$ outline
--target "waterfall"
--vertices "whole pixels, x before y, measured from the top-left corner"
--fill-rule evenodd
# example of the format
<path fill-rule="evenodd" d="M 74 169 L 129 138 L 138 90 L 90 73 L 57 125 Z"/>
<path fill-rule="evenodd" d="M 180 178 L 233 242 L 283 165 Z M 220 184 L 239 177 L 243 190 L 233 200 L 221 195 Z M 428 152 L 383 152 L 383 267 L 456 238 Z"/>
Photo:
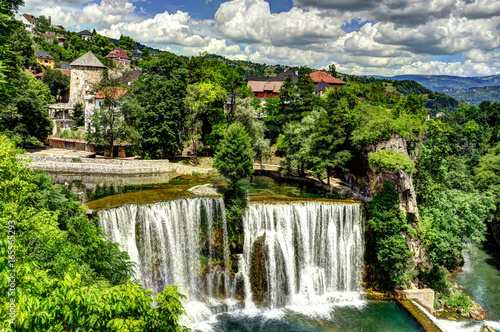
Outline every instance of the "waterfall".
<path fill-rule="evenodd" d="M 196 197 L 143 205 L 128 205 L 99 212 L 101 226 L 113 241 L 129 253 L 131 260 L 136 263 L 136 277 L 145 288 L 152 290 L 155 294 L 163 290 L 165 284 L 179 285 L 181 291 L 188 296 L 189 301 L 211 303 L 214 298 L 242 299 L 241 304 L 248 308 L 260 305 L 275 308 L 290 305 L 301 305 L 331 303 L 359 297 L 360 292 L 364 250 L 364 230 L 360 204 L 353 204 L 322 202 L 310 202 L 286 204 L 250 204 L 243 217 L 243 228 L 244 244 L 242 253 L 230 255 L 226 220 L 222 198 Z M 231 260 L 238 260 L 232 265 Z"/>
<path fill-rule="evenodd" d="M 99 212 L 101 226 L 110 237 L 112 241 L 118 243 L 121 249 L 128 252 L 132 261 L 136 264 L 135 276 L 146 289 L 151 289 L 155 294 L 161 292 L 166 284 L 173 284 L 181 286 L 179 290 L 193 299 L 199 299 L 206 295 L 210 297 L 229 293 L 229 257 L 227 227 L 222 199 L 201 198 L 181 199 L 145 205 L 128 205 Z M 218 262 L 224 263 L 222 267 Z"/>
<path fill-rule="evenodd" d="M 330 302 L 348 297 L 357 296 L 360 290 L 363 265 L 364 245 L 364 234 L 360 204 L 333 204 L 317 202 L 307 202 L 295 204 L 251 204 L 243 218 L 245 243 L 243 257 L 246 267 L 246 273 L 253 282 L 251 293 L 246 292 L 246 297 L 253 296 L 256 301 L 265 303 L 272 308 L 288 305 L 300 304 L 300 305 Z M 261 270 L 261 276 L 251 275 Z"/>

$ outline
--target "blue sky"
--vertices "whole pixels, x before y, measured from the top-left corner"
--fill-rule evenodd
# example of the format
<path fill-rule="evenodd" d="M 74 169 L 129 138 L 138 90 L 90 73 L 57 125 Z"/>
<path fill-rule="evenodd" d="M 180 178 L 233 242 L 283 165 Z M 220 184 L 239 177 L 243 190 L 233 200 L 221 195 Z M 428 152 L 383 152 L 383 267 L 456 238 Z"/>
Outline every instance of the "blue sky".
<path fill-rule="evenodd" d="M 75 29 L 94 27 L 101 34 L 116 38 L 123 34 L 149 46 L 189 56 L 204 52 L 215 53 L 231 58 L 271 64 L 302 65 L 318 68 L 334 63 L 340 71 L 355 74 L 395 75 L 402 74 L 430 74 L 472 76 L 500 74 L 500 1 L 494 0 L 311 0 L 170 0 L 166 1 L 138 0 L 26 0 L 26 5 L 20 12 L 51 16 L 53 22 Z"/>

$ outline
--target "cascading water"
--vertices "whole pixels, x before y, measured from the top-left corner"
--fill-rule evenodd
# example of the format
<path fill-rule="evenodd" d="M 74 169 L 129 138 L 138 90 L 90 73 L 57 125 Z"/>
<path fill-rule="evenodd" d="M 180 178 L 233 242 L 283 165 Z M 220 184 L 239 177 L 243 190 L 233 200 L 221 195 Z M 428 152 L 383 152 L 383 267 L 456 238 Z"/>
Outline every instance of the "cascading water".
<path fill-rule="evenodd" d="M 146 289 L 150 289 L 155 293 L 161 292 L 166 284 L 180 285 L 180 290 L 192 298 L 199 299 L 206 295 L 212 297 L 220 293 L 229 294 L 229 256 L 226 219 L 222 199 L 201 198 L 181 199 L 145 205 L 129 205 L 99 212 L 101 226 L 109 235 L 112 241 L 119 243 L 121 249 L 128 251 L 131 259 L 136 265 L 136 277 Z M 216 263 L 222 262 L 223 266 Z"/>
<path fill-rule="evenodd" d="M 316 305 L 359 299 L 364 249 L 364 235 L 361 208 L 359 204 L 312 202 L 285 204 L 250 204 L 243 218 L 244 245 L 242 254 L 234 254 L 231 258 L 239 261 L 231 265 L 226 221 L 222 198 L 199 197 L 182 199 L 144 205 L 129 205 L 99 212 L 101 226 L 109 235 L 112 241 L 119 243 L 121 249 L 128 251 L 132 261 L 136 263 L 136 277 L 145 287 L 156 293 L 162 291 L 166 283 L 179 285 L 180 291 L 189 296 L 185 306 L 189 316 L 188 323 L 207 319 L 212 312 L 221 310 L 220 305 L 216 311 L 213 303 L 215 299 L 232 299 L 228 303 L 234 303 L 233 299 L 243 299 L 237 307 L 254 308 L 258 305 L 273 308 L 300 305 Z M 239 269 L 230 275 L 230 266 Z M 223 307 L 228 310 L 227 303 Z"/>
<path fill-rule="evenodd" d="M 361 208 L 359 204 L 335 204 L 312 202 L 293 204 L 251 204 L 244 216 L 244 252 L 243 257 L 251 284 L 252 294 L 245 294 L 258 302 L 262 302 L 273 308 L 291 304 L 316 304 L 336 301 L 359 296 L 363 264 L 364 244 Z M 257 272 L 262 272 L 259 276 L 253 275 Z"/>

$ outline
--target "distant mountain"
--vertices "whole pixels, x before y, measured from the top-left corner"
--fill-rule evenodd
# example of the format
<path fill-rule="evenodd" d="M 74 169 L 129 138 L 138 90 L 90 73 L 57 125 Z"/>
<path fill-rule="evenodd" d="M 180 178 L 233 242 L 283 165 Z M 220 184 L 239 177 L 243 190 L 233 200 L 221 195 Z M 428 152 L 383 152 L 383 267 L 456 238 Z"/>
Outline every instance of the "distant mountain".
<path fill-rule="evenodd" d="M 486 87 L 476 87 L 468 88 L 452 89 L 446 88 L 439 91 L 453 97 L 458 100 L 463 100 L 473 105 L 479 105 L 480 102 L 487 100 L 493 102 L 500 102 L 500 86 L 490 86 Z"/>
<path fill-rule="evenodd" d="M 433 91 L 438 91 L 444 89 L 465 89 L 481 87 L 496 86 L 500 86 L 500 75 L 487 76 L 481 77 L 464 77 L 440 75 L 399 75 L 392 77 L 386 77 L 376 76 L 374 77 L 384 78 L 392 80 L 413 80 L 419 83 L 423 86 Z"/>

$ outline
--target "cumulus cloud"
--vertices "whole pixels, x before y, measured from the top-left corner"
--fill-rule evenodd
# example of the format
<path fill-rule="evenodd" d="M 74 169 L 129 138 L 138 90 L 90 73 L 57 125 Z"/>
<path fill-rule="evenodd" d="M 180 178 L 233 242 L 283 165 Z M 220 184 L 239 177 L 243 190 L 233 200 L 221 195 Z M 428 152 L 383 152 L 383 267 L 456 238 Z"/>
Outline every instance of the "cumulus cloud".
<path fill-rule="evenodd" d="M 221 4 L 215 15 L 216 26 L 223 35 L 234 42 L 243 43 L 258 43 L 271 44 L 277 46 L 300 45 L 327 41 L 340 36 L 345 33 L 340 27 L 344 22 L 335 17 L 329 16 L 317 9 L 304 10 L 293 8 L 286 12 L 277 13 L 271 13 L 269 3 L 263 0 L 233 0 Z"/>
<path fill-rule="evenodd" d="M 203 36 L 192 34 L 190 21 L 192 20 L 187 12 L 178 11 L 172 14 L 165 12 L 156 15 L 150 19 L 146 19 L 140 22 L 121 22 L 113 25 L 109 28 L 100 30 L 99 33 L 110 37 L 117 38 L 121 35 L 127 35 L 138 41 L 145 43 L 152 42 L 168 44 L 173 44 L 185 46 L 204 46 L 205 44 Z"/>
<path fill-rule="evenodd" d="M 363 10 L 372 9 L 378 6 L 383 0 L 338 0 L 334 1 L 328 0 L 294 0 L 294 5 L 298 7 L 310 7 L 328 9 L 332 9 L 354 11 L 358 11 Z"/>
<path fill-rule="evenodd" d="M 213 18 L 199 20 L 191 18 L 189 11 L 165 12 L 148 15 L 137 0 L 100 0 L 89 2 L 85 0 L 26 0 L 25 12 L 52 17 L 52 22 L 68 26 L 94 26 L 101 34 L 116 38 L 126 35 L 150 46 L 187 55 L 196 55 L 203 51 L 223 55 L 229 58 L 272 64 L 305 65 L 317 68 L 335 62 L 339 71 L 358 74 L 390 75 L 408 73 L 421 74 L 484 75 L 496 74 L 500 68 L 500 1 L 493 0 L 293 0 L 294 6 L 288 10 L 272 14 L 268 0 L 242 0 L 218 1 L 219 7 Z M 454 62 L 434 61 L 443 55 L 452 56 L 462 55 L 462 60 Z M 352 24 L 348 33 L 341 28 L 354 21 L 366 24 Z"/>

